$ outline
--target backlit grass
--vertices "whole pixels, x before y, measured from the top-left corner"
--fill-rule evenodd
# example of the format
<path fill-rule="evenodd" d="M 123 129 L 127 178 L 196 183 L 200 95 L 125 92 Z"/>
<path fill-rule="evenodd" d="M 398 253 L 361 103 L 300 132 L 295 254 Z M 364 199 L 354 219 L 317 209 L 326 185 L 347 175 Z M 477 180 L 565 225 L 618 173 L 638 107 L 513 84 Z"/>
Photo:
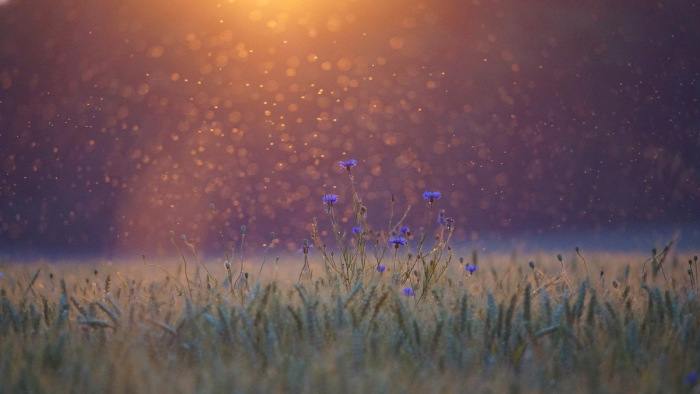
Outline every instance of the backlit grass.
<path fill-rule="evenodd" d="M 288 260 L 274 281 L 271 265 L 258 282 L 231 293 L 225 267 L 212 267 L 209 287 L 202 269 L 192 269 L 192 298 L 168 275 L 145 265 L 11 265 L 3 267 L 0 303 L 0 392 L 211 392 L 252 391 L 324 392 L 409 392 L 489 389 L 498 392 L 511 389 L 631 392 L 692 391 L 700 358 L 700 311 L 686 263 L 662 261 L 667 279 L 649 263 L 643 283 L 644 255 L 592 255 L 587 265 L 591 271 L 606 267 L 603 276 L 587 277 L 580 261 L 571 256 L 564 259 L 564 274 L 555 257 L 548 265 L 509 262 L 507 257 L 485 258 L 473 276 L 455 266 L 424 295 L 407 296 L 389 273 L 373 272 L 347 289 L 337 276 L 314 275 L 314 279 L 298 282 Z M 171 274 L 181 282 L 185 279 L 173 264 Z M 312 271 L 323 272 L 323 264 L 311 264 Z"/>

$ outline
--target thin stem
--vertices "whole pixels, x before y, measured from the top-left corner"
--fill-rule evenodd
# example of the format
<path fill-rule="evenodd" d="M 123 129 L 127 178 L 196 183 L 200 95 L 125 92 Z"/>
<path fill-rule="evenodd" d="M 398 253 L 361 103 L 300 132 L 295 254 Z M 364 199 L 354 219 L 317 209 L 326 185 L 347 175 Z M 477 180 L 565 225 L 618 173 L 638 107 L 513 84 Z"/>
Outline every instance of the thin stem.
<path fill-rule="evenodd" d="M 562 275 L 570 291 L 572 289 L 571 285 L 566 274 L 565 268 L 563 262 L 563 260 L 559 260 L 562 268 Z"/>
<path fill-rule="evenodd" d="M 584 262 L 584 266 L 586 270 L 587 277 L 590 278 L 590 275 L 588 270 L 586 261 L 581 254 L 578 247 L 575 250 L 578 257 Z"/>
<path fill-rule="evenodd" d="M 145 255 L 142 255 L 143 262 L 146 266 L 159 268 L 160 269 L 176 282 L 184 289 L 185 286 L 162 265 L 148 263 Z"/>
<path fill-rule="evenodd" d="M 236 280 L 233 286 L 234 288 L 237 283 L 238 283 L 240 279 L 243 275 L 244 267 L 244 262 L 243 247 L 244 243 L 245 233 L 242 233 L 241 235 L 240 252 L 239 252 L 241 260 L 240 270 L 239 275 Z M 247 286 L 247 281 L 246 283 L 246 288 Z"/>
<path fill-rule="evenodd" d="M 214 278 L 210 273 L 202 260 L 197 258 L 195 251 L 195 247 L 193 242 L 188 240 L 187 244 L 194 259 L 196 264 L 198 264 L 197 263 L 203 267 L 207 274 L 208 278 L 214 279 L 212 278 Z"/>
<path fill-rule="evenodd" d="M 328 255 L 325 247 L 320 238 L 318 228 L 318 224 L 315 217 L 312 223 L 312 227 L 311 238 L 317 246 L 319 250 L 322 254 L 324 258 L 324 264 L 331 266 L 336 273 L 342 277 L 343 273 L 337 268 L 332 257 Z"/>
<path fill-rule="evenodd" d="M 211 204 L 211 208 L 212 214 L 214 217 L 217 223 L 219 229 L 219 233 L 222 241 L 222 245 L 223 245 L 226 257 L 226 261 L 230 261 L 230 259 L 228 249 L 226 246 L 225 238 L 223 229 L 223 225 L 217 213 L 218 212 L 215 208 L 213 204 Z"/>
<path fill-rule="evenodd" d="M 266 257 L 267 253 L 271 246 L 271 244 L 265 248 L 263 256 L 263 260 L 257 276 L 256 281 L 260 281 L 260 277 L 264 266 L 265 265 Z"/>
<path fill-rule="evenodd" d="M 305 268 L 309 267 L 308 266 L 308 250 L 305 250 L 304 253 L 304 264 L 301 270 L 298 281 L 300 284 Z M 309 270 L 310 272 L 310 267 Z"/>
<path fill-rule="evenodd" d="M 175 242 L 173 236 L 171 236 L 171 242 L 181 257 L 183 261 L 184 272 L 185 274 L 188 291 L 189 295 L 190 295 L 190 299 L 193 299 L 193 297 L 189 279 L 187 269 L 187 264 L 186 259 L 184 255 L 179 248 Z"/>

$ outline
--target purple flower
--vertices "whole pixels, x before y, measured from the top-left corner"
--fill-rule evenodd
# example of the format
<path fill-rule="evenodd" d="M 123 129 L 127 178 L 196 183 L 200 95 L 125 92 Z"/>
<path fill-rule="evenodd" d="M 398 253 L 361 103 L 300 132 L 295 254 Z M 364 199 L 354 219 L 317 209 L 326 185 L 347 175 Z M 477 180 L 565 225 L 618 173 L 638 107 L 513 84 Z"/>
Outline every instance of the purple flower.
<path fill-rule="evenodd" d="M 355 234 L 360 234 L 362 232 L 362 228 L 359 226 L 355 226 L 354 228 L 353 226 L 352 232 Z"/>
<path fill-rule="evenodd" d="M 445 211 L 444 209 L 439 212 L 438 216 L 437 221 L 438 226 L 443 226 L 448 228 L 452 228 L 454 225 L 454 219 L 450 217 L 446 217 L 445 215 Z"/>
<path fill-rule="evenodd" d="M 353 159 L 351 159 L 347 161 L 340 161 L 338 162 L 341 168 L 347 170 L 349 173 L 353 167 L 357 165 L 357 160 Z"/>
<path fill-rule="evenodd" d="M 447 224 L 447 219 L 445 215 L 445 211 L 444 209 L 440 211 L 438 215 L 437 222 L 438 226 L 446 226 Z"/>
<path fill-rule="evenodd" d="M 404 234 L 409 235 L 410 231 L 409 227 L 407 226 L 403 226 L 400 230 L 400 232 Z"/>
<path fill-rule="evenodd" d="M 471 275 L 477 270 L 477 266 L 475 265 L 468 264 L 465 266 L 465 270 Z"/>
<path fill-rule="evenodd" d="M 433 201 L 440 199 L 441 195 L 442 194 L 438 191 L 431 192 L 426 190 L 423 194 L 423 197 L 431 204 L 435 202 Z"/>
<path fill-rule="evenodd" d="M 398 247 L 406 245 L 407 240 L 403 237 L 394 237 L 396 238 L 391 238 L 389 241 L 390 244 L 393 244 L 396 249 L 400 248 Z"/>
<path fill-rule="evenodd" d="M 686 375 L 685 380 L 687 384 L 692 385 L 694 386 L 698 381 L 698 373 L 694 371 L 692 371 Z"/>
<path fill-rule="evenodd" d="M 313 243 L 309 244 L 309 241 L 306 239 L 304 239 L 302 247 L 296 252 L 298 253 L 309 254 L 311 253 L 311 249 L 315 246 L 314 245 Z"/>
<path fill-rule="evenodd" d="M 377 272 L 382 273 L 386 270 L 386 266 L 384 265 L 378 265 L 376 269 Z"/>
<path fill-rule="evenodd" d="M 415 294 L 412 288 L 408 287 L 402 291 L 402 294 L 408 297 L 412 297 Z"/>
<path fill-rule="evenodd" d="M 338 199 L 338 196 L 334 194 L 326 194 L 322 199 L 323 202 L 328 205 L 329 208 L 333 206 L 333 204 L 337 203 Z"/>

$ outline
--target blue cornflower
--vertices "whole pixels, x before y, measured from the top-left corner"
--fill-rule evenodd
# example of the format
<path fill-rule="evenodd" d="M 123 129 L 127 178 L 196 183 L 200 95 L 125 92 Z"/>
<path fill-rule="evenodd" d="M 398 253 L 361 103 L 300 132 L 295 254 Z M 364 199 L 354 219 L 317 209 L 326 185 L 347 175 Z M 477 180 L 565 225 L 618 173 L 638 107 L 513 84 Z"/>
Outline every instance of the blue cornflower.
<path fill-rule="evenodd" d="M 311 249 L 315 246 L 314 245 L 312 242 L 310 245 L 307 239 L 305 239 L 302 246 L 297 252 L 298 253 L 309 254 L 311 253 Z"/>
<path fill-rule="evenodd" d="M 437 222 L 438 226 L 446 226 L 448 222 L 446 217 L 445 215 L 445 211 L 444 209 L 440 211 L 438 215 Z"/>
<path fill-rule="evenodd" d="M 441 195 L 442 194 L 438 191 L 431 192 L 426 190 L 423 194 L 423 197 L 431 204 L 435 202 L 433 201 L 440 199 Z"/>
<path fill-rule="evenodd" d="M 438 226 L 443 226 L 448 228 L 448 229 L 453 227 L 454 225 L 454 219 L 450 217 L 446 217 L 445 215 L 445 211 L 444 209 L 439 212 L 438 216 L 437 221 Z"/>
<path fill-rule="evenodd" d="M 353 167 L 357 165 L 357 160 L 353 159 L 351 159 L 347 161 L 340 161 L 338 162 L 341 168 L 347 170 L 349 173 Z"/>
<path fill-rule="evenodd" d="M 389 241 L 390 244 L 393 244 L 396 249 L 400 248 L 398 247 L 406 245 L 407 242 L 405 238 L 403 237 L 394 237 L 396 238 L 391 238 Z"/>
<path fill-rule="evenodd" d="M 355 226 L 354 228 L 353 226 L 352 232 L 355 234 L 360 234 L 362 232 L 362 228 L 359 226 Z"/>
<path fill-rule="evenodd" d="M 414 296 L 414 292 L 412 288 L 408 287 L 402 291 L 403 295 L 410 297 Z"/>
<path fill-rule="evenodd" d="M 408 226 L 403 226 L 400 230 L 401 233 L 408 235 L 410 235 L 410 230 Z"/>
<path fill-rule="evenodd" d="M 338 196 L 334 194 L 326 194 L 322 199 L 323 202 L 328 205 L 329 208 L 333 206 L 333 204 L 337 203 L 338 199 Z"/>
<path fill-rule="evenodd" d="M 468 264 L 465 266 L 465 270 L 471 275 L 477 270 L 477 266 L 475 265 Z"/>
<path fill-rule="evenodd" d="M 698 382 L 698 374 L 696 371 L 692 371 L 686 375 L 685 380 L 686 383 L 693 386 Z"/>
<path fill-rule="evenodd" d="M 376 269 L 377 272 L 382 273 L 386 270 L 386 266 L 384 265 L 378 265 Z"/>

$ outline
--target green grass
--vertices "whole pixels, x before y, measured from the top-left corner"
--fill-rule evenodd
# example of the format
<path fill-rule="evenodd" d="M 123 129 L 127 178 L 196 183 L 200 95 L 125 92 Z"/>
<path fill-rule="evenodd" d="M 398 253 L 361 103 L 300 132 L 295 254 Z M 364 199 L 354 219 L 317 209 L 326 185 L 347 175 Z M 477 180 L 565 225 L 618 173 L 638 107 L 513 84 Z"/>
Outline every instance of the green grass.
<path fill-rule="evenodd" d="M 224 264 L 201 269 L 202 263 L 188 262 L 191 294 L 186 290 L 183 261 L 159 268 L 138 264 L 63 264 L 5 265 L 0 283 L 0 392 L 410 392 L 504 392 L 508 391 L 641 392 L 691 392 L 698 389 L 686 380 L 700 365 L 700 308 L 686 263 L 666 255 L 649 262 L 645 255 L 590 255 L 585 263 L 573 253 L 560 261 L 544 254 L 534 268 L 514 256 L 480 256 L 479 270 L 468 277 L 459 262 L 453 260 L 439 280 L 426 289 L 418 281 L 413 298 L 402 294 L 407 282 L 391 269 L 381 274 L 372 269 L 365 270 L 350 285 L 318 255 L 312 255 L 311 273 L 297 282 L 297 274 L 303 264 L 303 256 L 284 261 L 277 273 L 273 264 L 265 266 L 259 282 L 241 282 L 232 292 Z M 586 269 L 597 275 L 587 278 Z M 260 266 L 251 266 L 256 275 Z"/>

